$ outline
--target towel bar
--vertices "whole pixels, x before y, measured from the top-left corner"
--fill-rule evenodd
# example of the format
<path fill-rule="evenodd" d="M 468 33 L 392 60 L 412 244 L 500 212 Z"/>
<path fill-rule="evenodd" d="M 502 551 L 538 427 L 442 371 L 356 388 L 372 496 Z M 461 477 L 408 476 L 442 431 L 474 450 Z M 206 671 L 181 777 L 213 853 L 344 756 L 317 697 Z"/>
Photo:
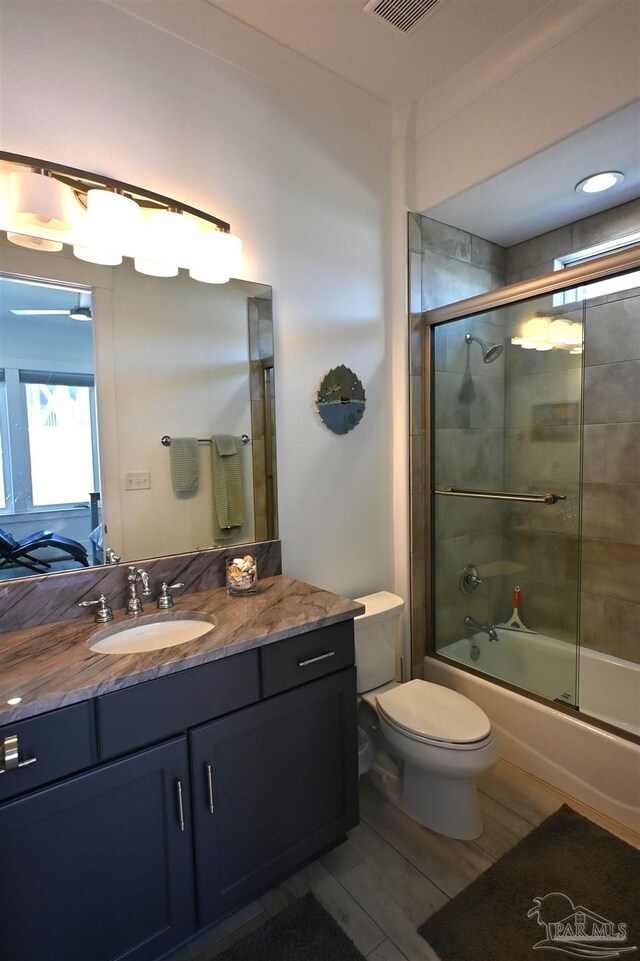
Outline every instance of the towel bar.
<path fill-rule="evenodd" d="M 163 435 L 161 439 L 162 445 L 167 447 L 171 445 L 171 435 Z M 250 437 L 245 434 L 240 435 L 242 440 L 245 445 L 250 443 Z M 198 438 L 197 441 L 200 444 L 211 444 L 211 439 L 204 439 Z"/>

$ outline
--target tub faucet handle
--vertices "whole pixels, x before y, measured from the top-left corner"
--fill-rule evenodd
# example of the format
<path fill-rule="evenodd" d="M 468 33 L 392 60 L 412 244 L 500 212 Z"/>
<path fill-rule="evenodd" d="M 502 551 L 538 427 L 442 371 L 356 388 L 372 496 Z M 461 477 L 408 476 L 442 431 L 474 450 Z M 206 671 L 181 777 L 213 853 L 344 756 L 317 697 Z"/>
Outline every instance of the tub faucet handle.
<path fill-rule="evenodd" d="M 483 582 L 475 565 L 471 564 L 464 567 L 460 575 L 459 583 L 460 589 L 464 594 L 469 594 L 476 590 Z"/>

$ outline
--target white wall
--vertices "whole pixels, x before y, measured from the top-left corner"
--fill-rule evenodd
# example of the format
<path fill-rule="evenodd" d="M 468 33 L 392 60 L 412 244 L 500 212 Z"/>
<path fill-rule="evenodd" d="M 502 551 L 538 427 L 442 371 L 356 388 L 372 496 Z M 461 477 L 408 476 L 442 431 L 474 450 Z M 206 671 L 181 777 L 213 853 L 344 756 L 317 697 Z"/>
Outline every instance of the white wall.
<path fill-rule="evenodd" d="M 226 219 L 245 242 L 247 279 L 273 284 L 276 340 L 279 502 L 285 571 L 330 589 L 353 595 L 390 586 L 392 573 L 391 458 L 389 368 L 384 342 L 390 257 L 387 245 L 391 175 L 389 108 L 198 0 L 128 0 L 129 13 L 96 0 L 2 0 L 1 130 L 3 149 L 96 171 L 173 196 Z M 360 425 L 346 436 L 333 435 L 320 423 L 313 406 L 314 391 L 326 370 L 340 362 L 353 368 L 366 387 L 367 409 Z M 159 28 L 148 25 L 142 17 L 155 17 Z M 184 42 L 173 34 L 189 33 Z"/>
<path fill-rule="evenodd" d="M 417 113 L 417 209 L 425 213 L 440 203 L 508 169 L 640 98 L 640 5 L 637 0 L 584 0 L 579 4 L 550 3 L 537 14 L 419 102 Z"/>

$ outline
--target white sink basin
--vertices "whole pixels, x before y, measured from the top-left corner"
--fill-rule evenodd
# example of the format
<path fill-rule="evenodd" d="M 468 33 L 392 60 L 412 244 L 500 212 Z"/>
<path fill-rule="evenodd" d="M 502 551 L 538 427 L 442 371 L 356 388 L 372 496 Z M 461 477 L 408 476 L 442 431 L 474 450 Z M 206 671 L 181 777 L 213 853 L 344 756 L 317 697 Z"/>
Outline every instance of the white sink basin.
<path fill-rule="evenodd" d="M 138 616 L 129 621 L 108 625 L 95 632 L 88 640 L 89 649 L 97 653 L 124 654 L 145 652 L 163 649 L 191 641 L 212 631 L 217 622 L 215 616 L 201 612 L 184 612 L 164 611 L 156 613 Z"/>

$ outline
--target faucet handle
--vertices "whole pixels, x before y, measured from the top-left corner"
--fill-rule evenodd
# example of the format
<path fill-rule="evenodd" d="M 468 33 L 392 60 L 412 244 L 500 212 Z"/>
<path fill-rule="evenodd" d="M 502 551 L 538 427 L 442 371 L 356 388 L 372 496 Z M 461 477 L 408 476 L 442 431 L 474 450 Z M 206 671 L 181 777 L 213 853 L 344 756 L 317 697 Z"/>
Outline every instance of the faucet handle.
<path fill-rule="evenodd" d="M 170 592 L 175 589 L 185 586 L 183 582 L 179 582 L 169 585 L 165 582 L 162 582 L 160 594 L 158 595 L 157 602 L 157 607 L 162 610 L 167 610 L 174 606 L 173 596 Z"/>
<path fill-rule="evenodd" d="M 145 596 L 149 596 L 152 592 L 150 586 L 150 581 L 149 574 L 145 570 L 141 569 L 137 569 L 137 575 L 140 580 L 142 584 L 142 594 Z"/>
<path fill-rule="evenodd" d="M 88 607 L 98 604 L 94 619 L 96 623 L 107 623 L 113 619 L 113 611 L 111 607 L 107 605 L 107 599 L 105 595 L 101 594 L 98 599 L 92 600 L 85 600 L 77 603 L 79 607 Z"/>
<path fill-rule="evenodd" d="M 483 583 L 476 566 L 471 563 L 463 568 L 460 574 L 459 581 L 459 587 L 462 592 L 466 594 L 471 594 L 479 586 Z"/>

